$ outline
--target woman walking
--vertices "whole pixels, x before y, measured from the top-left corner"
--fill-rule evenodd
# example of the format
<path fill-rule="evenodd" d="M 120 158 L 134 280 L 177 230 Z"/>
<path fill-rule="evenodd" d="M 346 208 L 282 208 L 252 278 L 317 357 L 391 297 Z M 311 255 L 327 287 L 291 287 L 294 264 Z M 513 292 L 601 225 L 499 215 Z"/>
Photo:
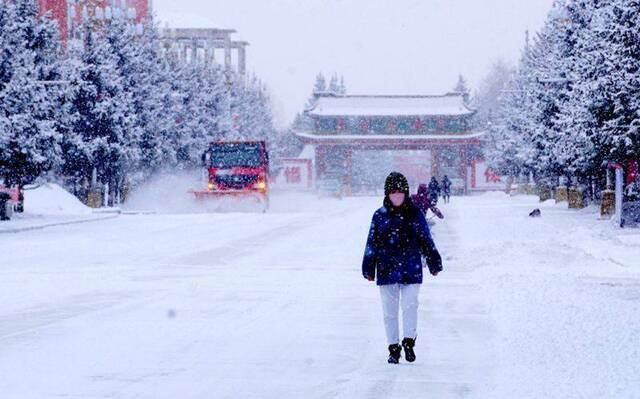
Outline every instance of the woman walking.
<path fill-rule="evenodd" d="M 418 300 L 419 289 L 423 279 L 422 259 L 424 255 L 431 274 L 435 277 L 442 269 L 441 258 L 432 239 L 427 223 L 423 214 L 411 201 L 407 179 L 401 173 L 392 172 L 385 181 L 385 196 L 383 206 L 374 213 L 363 260 L 362 271 L 364 278 L 370 281 L 377 280 L 381 295 L 385 328 L 388 344 L 389 355 L 388 362 L 398 364 L 403 348 L 406 361 L 413 362 L 416 358 L 414 348 L 416 339 Z M 400 347 L 399 322 L 399 308 L 400 304 L 402 308 L 403 328 L 404 338 Z"/>

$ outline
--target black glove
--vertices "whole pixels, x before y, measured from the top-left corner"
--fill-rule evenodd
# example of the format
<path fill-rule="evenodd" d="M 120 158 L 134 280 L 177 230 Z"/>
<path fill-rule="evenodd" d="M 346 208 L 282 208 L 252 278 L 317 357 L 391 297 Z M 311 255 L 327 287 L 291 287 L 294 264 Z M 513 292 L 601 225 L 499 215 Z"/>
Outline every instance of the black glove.
<path fill-rule="evenodd" d="M 441 257 L 438 251 L 434 251 L 430 256 L 426 258 L 426 262 L 428 266 L 430 273 L 431 274 L 435 276 L 436 275 L 443 270 Z"/>

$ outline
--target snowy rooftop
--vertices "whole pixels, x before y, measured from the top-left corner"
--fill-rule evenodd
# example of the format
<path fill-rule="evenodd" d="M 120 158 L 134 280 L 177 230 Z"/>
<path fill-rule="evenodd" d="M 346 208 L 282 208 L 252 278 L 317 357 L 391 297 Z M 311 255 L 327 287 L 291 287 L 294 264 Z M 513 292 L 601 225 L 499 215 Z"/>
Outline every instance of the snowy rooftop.
<path fill-rule="evenodd" d="M 391 96 L 375 96 L 359 95 L 337 96 L 320 96 L 315 105 L 307 111 L 310 115 L 319 116 L 458 116 L 474 114 L 473 111 L 464 105 L 462 96 L 455 94 L 449 94 L 440 96 Z"/>
<path fill-rule="evenodd" d="M 357 135 L 349 134 L 328 134 L 324 135 L 305 132 L 296 132 L 297 136 L 304 140 L 305 139 L 313 141 L 360 141 L 396 141 L 399 139 L 406 141 L 420 141 L 429 142 L 434 140 L 445 141 L 467 140 L 472 139 L 479 139 L 487 133 L 483 131 L 478 131 L 465 134 L 441 134 L 435 135 L 431 134 L 411 135 L 398 135 L 368 134 Z"/>

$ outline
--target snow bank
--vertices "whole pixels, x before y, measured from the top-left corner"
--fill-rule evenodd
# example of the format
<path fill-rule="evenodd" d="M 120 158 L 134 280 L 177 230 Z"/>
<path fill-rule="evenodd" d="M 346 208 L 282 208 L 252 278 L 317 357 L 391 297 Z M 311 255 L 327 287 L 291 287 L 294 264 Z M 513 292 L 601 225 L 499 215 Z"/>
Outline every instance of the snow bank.
<path fill-rule="evenodd" d="M 32 190 L 24 190 L 25 200 L 25 211 L 27 214 L 40 215 L 80 215 L 91 214 L 92 210 L 70 193 L 57 184 L 49 183 L 40 186 Z"/>

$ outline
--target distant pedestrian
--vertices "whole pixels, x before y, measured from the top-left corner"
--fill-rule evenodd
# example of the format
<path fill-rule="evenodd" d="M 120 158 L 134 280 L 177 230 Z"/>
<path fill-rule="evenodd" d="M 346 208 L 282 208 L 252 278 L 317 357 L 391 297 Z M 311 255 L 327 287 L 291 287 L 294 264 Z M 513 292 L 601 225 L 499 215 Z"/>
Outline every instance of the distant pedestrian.
<path fill-rule="evenodd" d="M 422 257 L 426 257 L 426 262 L 432 275 L 436 276 L 442 269 L 441 257 L 432 239 L 428 225 L 423 214 L 411 201 L 407 179 L 400 173 L 392 172 L 385 181 L 385 196 L 382 207 L 374 213 L 365 250 L 362 266 L 362 273 L 365 279 L 377 282 L 381 295 L 385 328 L 389 352 L 388 363 L 398 364 L 403 348 L 406 361 L 413 362 L 416 358 L 414 348 L 417 335 L 418 292 L 423 280 Z M 403 328 L 404 338 L 400 346 L 399 323 L 399 306 L 402 307 Z"/>
<path fill-rule="evenodd" d="M 442 181 L 442 193 L 443 199 L 445 204 L 449 203 L 450 199 L 451 189 L 451 182 L 447 175 L 445 175 Z"/>
<path fill-rule="evenodd" d="M 431 202 L 429 198 L 427 184 L 420 184 L 417 191 L 417 194 L 411 196 L 411 200 L 416 207 L 421 210 L 426 218 L 429 210 L 436 216 L 440 219 L 444 219 L 444 216 L 440 210 L 433 204 Z"/>
<path fill-rule="evenodd" d="M 432 204 L 436 205 L 439 197 L 440 195 L 441 189 L 439 184 L 435 176 L 434 175 L 431 179 L 428 187 L 429 191 L 429 198 Z"/>
<path fill-rule="evenodd" d="M 5 221 L 10 220 L 9 214 L 8 210 L 11 205 L 10 200 L 11 200 L 11 196 L 7 192 L 1 191 L 0 192 L 0 221 Z"/>

